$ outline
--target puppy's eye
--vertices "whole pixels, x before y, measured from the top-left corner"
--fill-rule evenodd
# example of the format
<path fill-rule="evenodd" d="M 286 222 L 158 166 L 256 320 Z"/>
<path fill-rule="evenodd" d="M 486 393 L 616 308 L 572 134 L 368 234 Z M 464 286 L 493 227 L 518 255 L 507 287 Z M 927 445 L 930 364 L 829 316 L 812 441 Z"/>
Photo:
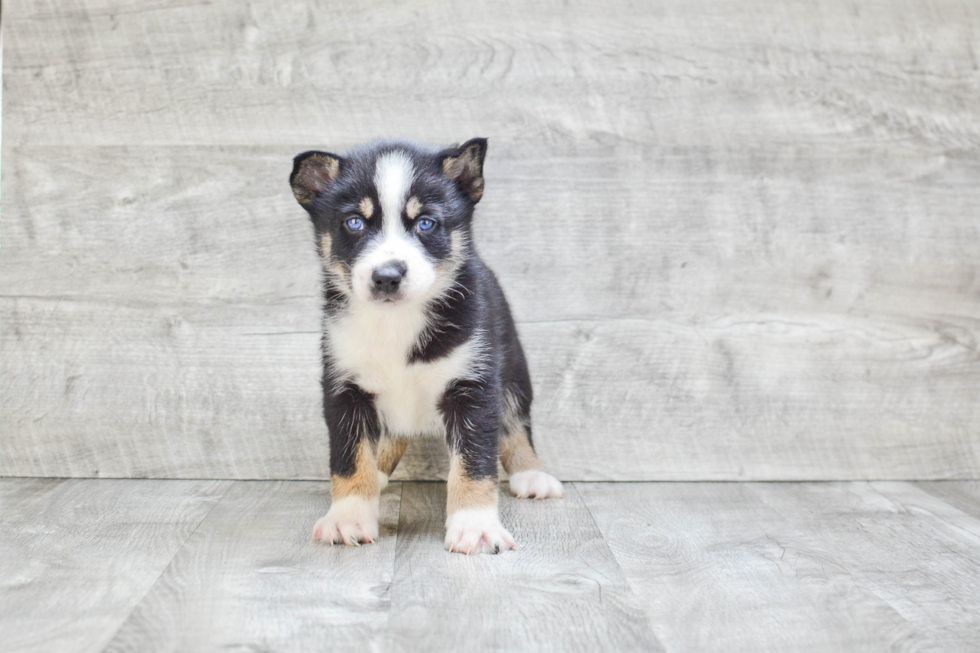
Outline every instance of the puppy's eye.
<path fill-rule="evenodd" d="M 425 232 L 431 230 L 435 226 L 435 222 L 431 219 L 427 218 L 422 218 L 417 221 L 417 228 L 421 231 Z"/>
<path fill-rule="evenodd" d="M 361 231 L 364 227 L 364 223 L 362 219 L 358 217 L 352 217 L 347 219 L 345 223 L 346 227 L 351 231 Z"/>

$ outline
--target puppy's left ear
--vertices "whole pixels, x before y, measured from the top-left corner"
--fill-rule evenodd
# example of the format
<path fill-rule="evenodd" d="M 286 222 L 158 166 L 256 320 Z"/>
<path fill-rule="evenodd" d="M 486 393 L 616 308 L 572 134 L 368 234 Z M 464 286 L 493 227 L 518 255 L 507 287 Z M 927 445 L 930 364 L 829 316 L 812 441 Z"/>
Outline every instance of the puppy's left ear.
<path fill-rule="evenodd" d="M 307 151 L 295 157 L 293 170 L 290 176 L 290 183 L 295 197 L 302 206 L 307 207 L 316 199 L 317 195 L 325 190 L 338 176 L 343 162 L 342 158 L 329 153 L 317 151 Z"/>
<path fill-rule="evenodd" d="M 483 164 L 487 147 L 487 138 L 475 138 L 468 141 L 459 147 L 446 150 L 441 153 L 441 163 L 444 174 L 450 179 L 454 181 L 474 204 L 481 199 L 484 187 L 483 172 Z"/>

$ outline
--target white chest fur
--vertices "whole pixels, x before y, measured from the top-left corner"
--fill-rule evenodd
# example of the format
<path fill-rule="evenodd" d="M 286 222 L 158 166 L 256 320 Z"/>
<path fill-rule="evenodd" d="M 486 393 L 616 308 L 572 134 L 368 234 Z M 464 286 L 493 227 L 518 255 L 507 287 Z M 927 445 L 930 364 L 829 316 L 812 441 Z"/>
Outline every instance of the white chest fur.
<path fill-rule="evenodd" d="M 362 389 L 375 395 L 377 409 L 388 433 L 395 436 L 440 435 L 445 434 L 445 426 L 437 406 L 448 384 L 454 379 L 465 378 L 470 375 L 479 347 L 478 339 L 471 339 L 446 356 L 429 363 L 408 363 L 411 348 L 425 325 L 425 317 L 417 306 L 353 305 L 344 315 L 330 319 L 324 325 L 328 346 L 337 369 L 344 377 L 358 384 Z"/>

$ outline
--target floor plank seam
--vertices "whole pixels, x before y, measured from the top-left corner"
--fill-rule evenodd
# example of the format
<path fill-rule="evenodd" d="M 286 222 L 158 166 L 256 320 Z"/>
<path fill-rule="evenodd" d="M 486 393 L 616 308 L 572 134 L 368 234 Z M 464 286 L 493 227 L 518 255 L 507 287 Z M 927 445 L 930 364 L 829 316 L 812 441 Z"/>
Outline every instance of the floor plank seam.
<path fill-rule="evenodd" d="M 227 483 L 227 486 L 220 496 L 213 504 L 177 548 L 166 565 L 162 566 L 160 571 L 144 592 L 121 621 L 119 625 L 105 641 L 100 650 L 105 651 L 115 640 L 121 630 L 171 566 L 201 526 L 205 522 L 215 509 L 225 498 L 237 481 L 222 481 Z"/>
<path fill-rule="evenodd" d="M 861 568 L 850 563 L 841 556 L 835 553 L 822 541 L 821 551 L 834 560 L 836 565 L 846 572 L 850 580 L 856 586 L 880 599 L 884 605 L 888 606 L 895 615 L 902 620 L 903 626 L 910 632 L 917 632 L 917 627 L 913 617 L 907 614 L 901 605 L 875 585 L 873 581 L 865 577 Z M 745 483 L 756 497 L 788 523 L 793 523 L 793 519 L 786 515 L 770 502 L 762 493 L 755 491 L 752 483 Z M 863 480 L 844 482 L 863 486 L 874 493 L 892 503 L 899 504 L 896 500 L 884 494 L 873 486 L 874 481 Z"/>
<path fill-rule="evenodd" d="M 904 481 L 903 484 L 908 488 L 922 495 L 929 500 L 941 503 L 946 510 L 950 511 L 961 519 L 972 524 L 976 524 L 975 530 L 968 528 L 952 520 L 948 516 L 923 506 L 911 506 L 918 510 L 929 515 L 973 539 L 980 542 L 980 520 L 958 508 L 942 497 L 936 496 L 917 486 L 912 482 Z M 899 503 L 876 486 L 876 482 L 869 482 L 870 489 L 891 502 Z M 903 506 L 907 513 L 914 514 L 909 507 Z"/>
<path fill-rule="evenodd" d="M 304 651 L 355 646 L 375 650 L 639 650 L 856 651 L 975 651 L 980 628 L 980 483 L 921 486 L 907 482 L 797 483 L 566 483 L 566 497 L 549 503 L 517 500 L 500 484 L 501 517 L 525 546 L 511 554 L 468 558 L 444 551 L 445 482 L 394 482 L 382 495 L 382 537 L 371 547 L 323 549 L 309 543 L 308 528 L 330 502 L 329 483 L 215 481 L 186 485 L 139 479 L 127 481 L 0 480 L 0 502 L 8 527 L 0 530 L 0 651 L 230 650 Z"/>
<path fill-rule="evenodd" d="M 395 521 L 395 531 L 393 535 L 395 539 L 391 561 L 390 577 L 384 592 L 384 595 L 387 605 L 385 612 L 385 622 L 381 639 L 386 642 L 390 639 L 389 635 L 392 603 L 391 594 L 395 579 L 395 572 L 398 550 L 403 503 L 403 492 L 405 485 L 411 481 L 397 481 L 388 485 L 387 491 L 392 491 L 397 485 L 397 492 L 399 497 L 397 518 Z"/>
<path fill-rule="evenodd" d="M 642 604 L 642 600 L 636 589 L 630 581 L 629 575 L 623 567 L 618 557 L 614 548 L 609 541 L 605 532 L 599 524 L 591 510 L 588 503 L 579 491 L 577 486 L 579 482 L 566 483 L 571 486 L 579 498 L 597 533 L 601 535 L 603 543 L 609 550 L 611 558 L 622 575 L 632 597 L 638 604 Z M 644 610 L 645 624 L 649 636 L 663 647 L 665 646 L 654 630 L 648 614 Z M 601 595 L 601 585 L 600 587 L 600 597 Z"/>

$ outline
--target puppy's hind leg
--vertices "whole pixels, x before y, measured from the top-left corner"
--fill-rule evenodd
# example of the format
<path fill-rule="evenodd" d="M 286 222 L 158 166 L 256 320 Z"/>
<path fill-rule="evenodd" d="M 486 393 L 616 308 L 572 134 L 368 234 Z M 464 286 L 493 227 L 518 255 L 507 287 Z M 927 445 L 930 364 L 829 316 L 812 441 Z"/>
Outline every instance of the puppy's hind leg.
<path fill-rule="evenodd" d="M 519 400 L 516 392 L 508 388 L 504 394 L 504 431 L 500 443 L 500 459 L 509 477 L 509 485 L 511 493 L 518 498 L 559 498 L 563 496 L 563 488 L 561 482 L 553 476 L 544 471 L 531 442 L 531 432 L 529 411 L 530 401 L 523 402 Z"/>
<path fill-rule="evenodd" d="M 393 438 L 389 436 L 382 436 L 379 444 L 377 457 L 379 490 L 383 491 L 387 486 L 391 475 L 397 466 L 407 447 L 408 443 L 408 438 Z"/>

